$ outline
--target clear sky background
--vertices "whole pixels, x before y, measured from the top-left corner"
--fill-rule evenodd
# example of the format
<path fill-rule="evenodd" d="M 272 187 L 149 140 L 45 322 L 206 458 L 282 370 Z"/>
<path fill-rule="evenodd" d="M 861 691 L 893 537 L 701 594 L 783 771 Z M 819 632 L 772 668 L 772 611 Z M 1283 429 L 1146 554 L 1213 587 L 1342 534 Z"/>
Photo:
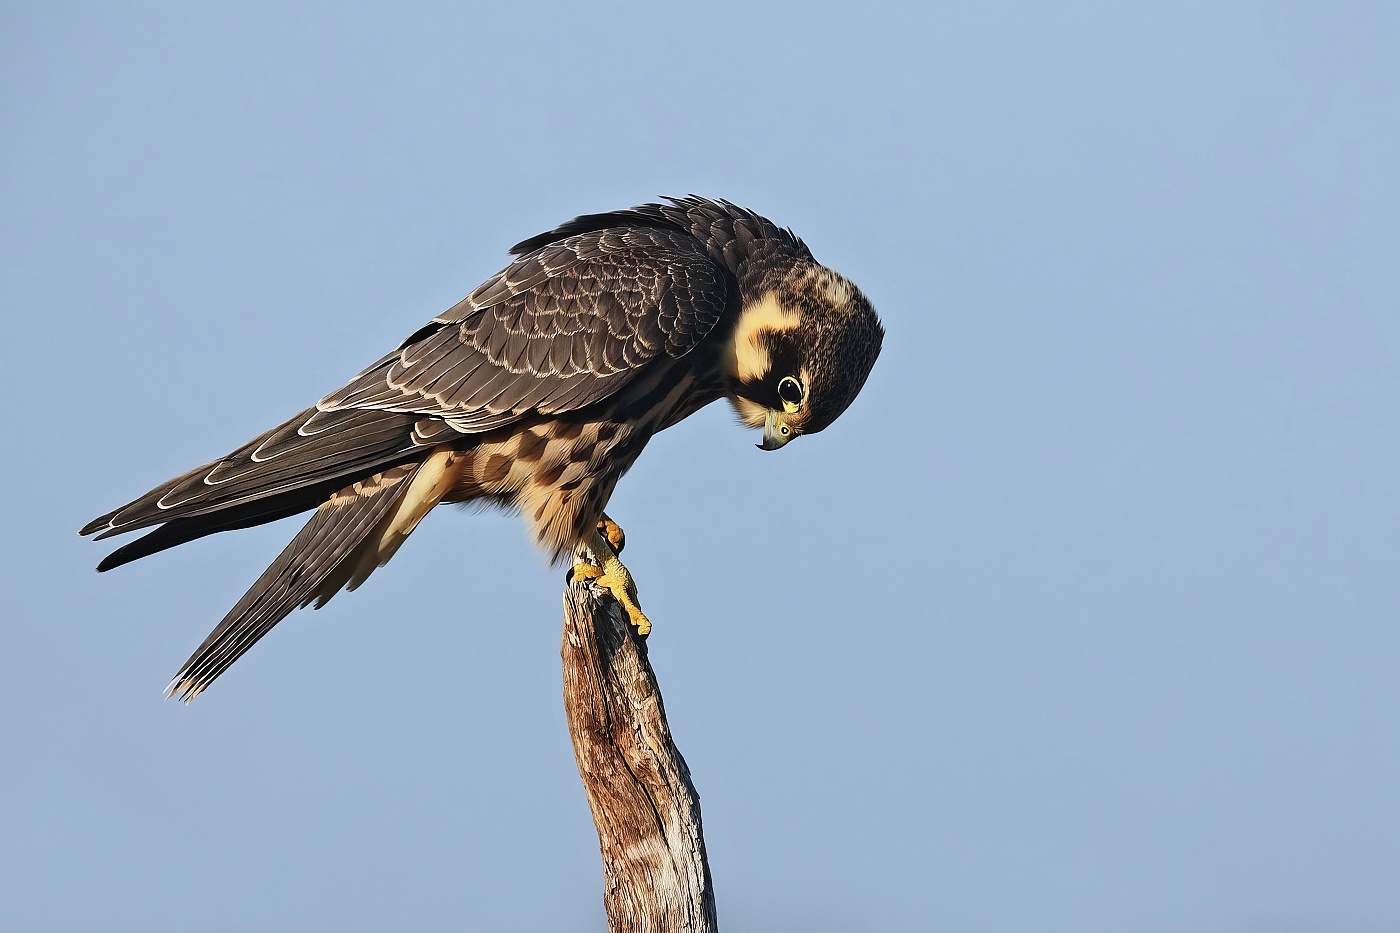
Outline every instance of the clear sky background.
<path fill-rule="evenodd" d="M 359 592 L 289 618 L 190 708 L 160 699 L 169 676 L 293 533 L 291 522 L 199 542 L 99 577 L 91 568 L 108 549 L 75 537 L 83 522 L 280 421 L 360 369 L 505 264 L 507 246 L 575 215 L 690 192 L 732 199 L 797 230 L 821 259 L 859 283 L 884 316 L 889 337 L 862 397 L 832 429 L 769 455 L 717 405 L 655 440 L 612 500 L 655 632 L 650 646 L 676 737 L 699 786 L 721 921 L 727 931 L 1390 931 L 1400 928 L 1400 34 L 1395 4 L 807 5 L 188 4 L 8 3 L 0 15 L 0 289 L 4 306 L 3 621 L 0 637 L 0 930 L 602 930 L 601 868 L 561 709 L 559 658 L 561 578 L 528 543 L 518 518 L 442 510 Z"/>

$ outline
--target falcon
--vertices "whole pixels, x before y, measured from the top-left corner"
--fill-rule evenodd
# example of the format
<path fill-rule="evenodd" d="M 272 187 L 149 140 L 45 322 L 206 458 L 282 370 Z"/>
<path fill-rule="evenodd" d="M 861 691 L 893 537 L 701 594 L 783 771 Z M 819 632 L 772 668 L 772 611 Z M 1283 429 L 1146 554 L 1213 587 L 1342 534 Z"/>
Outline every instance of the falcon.
<path fill-rule="evenodd" d="M 651 631 L 630 574 L 618 558 L 624 535 L 603 512 L 615 487 L 653 435 L 719 398 L 727 398 L 744 424 L 763 430 L 760 448 L 771 451 L 829 426 L 855 399 L 879 353 L 884 330 L 869 301 L 850 281 L 817 262 L 796 234 L 730 202 L 689 197 L 578 218 L 514 246 L 511 264 L 335 392 L 224 457 L 195 468 L 88 524 L 79 533 L 99 538 L 156 527 L 105 557 L 100 572 L 212 533 L 250 527 L 314 509 L 312 517 L 176 674 L 167 693 L 191 701 L 295 607 L 322 606 L 342 589 L 353 590 L 390 559 L 426 514 L 442 502 L 496 505 L 520 512 L 538 544 L 559 564 L 573 558 L 575 575 L 595 578 L 614 595 L 640 636 Z"/>

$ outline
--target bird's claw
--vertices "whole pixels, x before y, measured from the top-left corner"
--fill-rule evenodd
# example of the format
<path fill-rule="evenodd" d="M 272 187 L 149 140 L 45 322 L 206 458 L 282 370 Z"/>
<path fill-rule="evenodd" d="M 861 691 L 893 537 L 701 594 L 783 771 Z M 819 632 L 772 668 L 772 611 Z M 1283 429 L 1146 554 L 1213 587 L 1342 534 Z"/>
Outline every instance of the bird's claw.
<path fill-rule="evenodd" d="M 573 566 L 568 578 L 568 582 L 583 580 L 597 580 L 605 574 L 602 568 L 583 560 L 579 560 Z"/>
<path fill-rule="evenodd" d="M 625 534 L 622 528 L 604 514 L 597 524 L 597 531 L 610 545 L 615 554 L 620 554 L 625 545 Z"/>
<path fill-rule="evenodd" d="M 588 547 L 597 563 L 580 560 L 574 563 L 571 580 L 591 580 L 608 589 L 627 615 L 638 635 L 644 637 L 650 633 L 652 625 L 640 607 L 635 583 L 630 572 L 621 562 L 617 555 L 625 543 L 625 536 L 619 526 L 605 516 L 599 522 Z"/>
<path fill-rule="evenodd" d="M 628 571 L 614 558 L 613 563 L 621 570 L 621 574 L 610 571 L 597 578 L 596 582 L 609 590 L 628 616 L 630 622 L 639 636 L 645 637 L 650 633 L 652 625 L 638 604 L 635 585 Z"/>

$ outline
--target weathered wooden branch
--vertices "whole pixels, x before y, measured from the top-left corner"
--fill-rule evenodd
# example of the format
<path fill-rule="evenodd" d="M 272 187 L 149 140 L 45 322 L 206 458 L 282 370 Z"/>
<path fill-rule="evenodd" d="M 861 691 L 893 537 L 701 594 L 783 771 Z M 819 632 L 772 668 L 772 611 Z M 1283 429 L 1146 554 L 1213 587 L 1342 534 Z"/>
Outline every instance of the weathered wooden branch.
<path fill-rule="evenodd" d="M 686 765 L 671 738 L 658 685 L 643 643 L 632 635 L 616 602 L 594 583 L 575 580 L 565 592 L 562 653 L 565 708 L 576 759 L 599 836 L 604 873 L 604 903 L 611 933 L 710 933 L 717 929 L 714 897 L 702 834 L 699 800 Z"/>

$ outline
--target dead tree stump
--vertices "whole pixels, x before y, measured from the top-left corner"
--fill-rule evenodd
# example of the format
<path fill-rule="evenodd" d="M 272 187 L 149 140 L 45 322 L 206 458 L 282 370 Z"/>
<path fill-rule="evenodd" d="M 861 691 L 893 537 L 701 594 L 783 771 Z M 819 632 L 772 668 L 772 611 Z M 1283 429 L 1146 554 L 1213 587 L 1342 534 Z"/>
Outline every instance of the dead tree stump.
<path fill-rule="evenodd" d="M 605 590 L 585 581 L 573 581 L 565 592 L 562 648 L 564 699 L 574 752 L 600 841 L 604 880 L 604 903 L 611 933 L 711 933 L 717 929 L 714 897 L 702 834 L 699 801 L 686 764 L 672 741 L 657 681 L 648 660 L 645 644 L 632 635 L 617 604 Z"/>

